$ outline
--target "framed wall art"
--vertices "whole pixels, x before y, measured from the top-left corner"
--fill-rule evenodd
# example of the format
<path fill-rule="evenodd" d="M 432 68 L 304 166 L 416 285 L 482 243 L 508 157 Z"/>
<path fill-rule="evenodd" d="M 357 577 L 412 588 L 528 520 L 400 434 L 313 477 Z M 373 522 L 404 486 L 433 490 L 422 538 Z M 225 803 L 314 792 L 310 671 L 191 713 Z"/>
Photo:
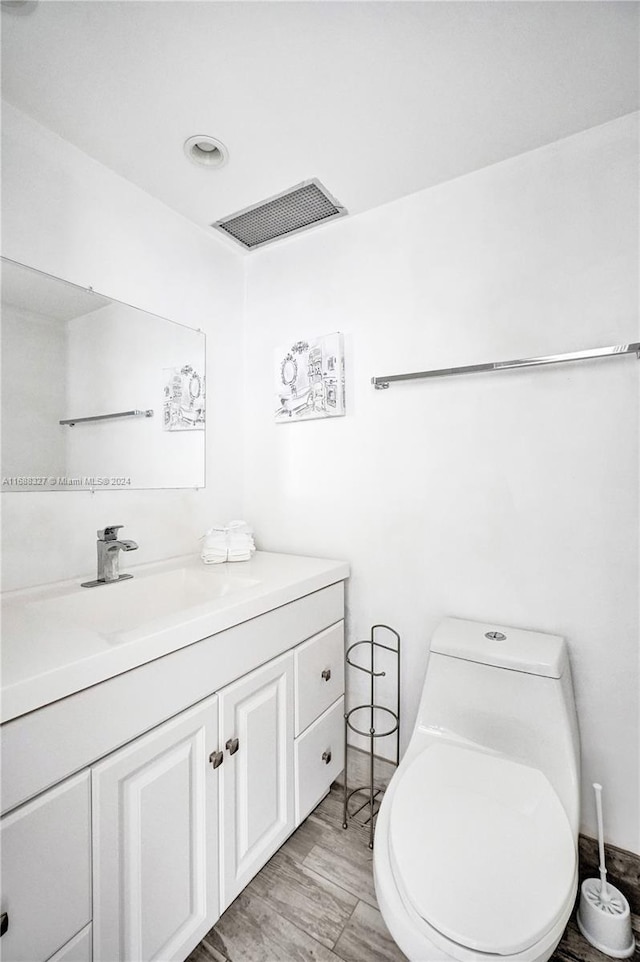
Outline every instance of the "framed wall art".
<path fill-rule="evenodd" d="M 334 333 L 306 340 L 297 341 L 289 346 L 277 349 L 275 353 L 276 404 L 275 416 L 276 422 L 288 422 L 330 417 L 343 416 L 345 411 L 344 345 L 342 333 Z"/>
<path fill-rule="evenodd" d="M 165 368 L 163 372 L 164 376 L 163 406 L 164 410 L 164 429 L 168 431 L 195 430 L 204 430 L 205 424 L 205 380 L 204 375 L 199 374 L 192 365 L 187 364 L 182 367 Z"/>

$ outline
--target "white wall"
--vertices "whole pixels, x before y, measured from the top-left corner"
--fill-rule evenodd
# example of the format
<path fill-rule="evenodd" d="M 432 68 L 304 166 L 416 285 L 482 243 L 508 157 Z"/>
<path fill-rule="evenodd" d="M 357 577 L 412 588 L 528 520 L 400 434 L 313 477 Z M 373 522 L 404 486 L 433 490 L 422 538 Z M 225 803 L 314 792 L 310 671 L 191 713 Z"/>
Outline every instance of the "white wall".
<path fill-rule="evenodd" d="M 154 313 L 206 331 L 209 394 L 207 434 L 207 489 L 191 490 L 90 493 L 80 492 L 3 494 L 3 585 L 5 589 L 90 574 L 95 570 L 95 531 L 106 524 L 124 523 L 123 535 L 137 540 L 141 548 L 126 563 L 139 563 L 198 550 L 198 538 L 213 519 L 240 516 L 242 502 L 241 441 L 242 340 L 241 317 L 243 289 L 242 259 L 201 230 L 9 105 L 3 103 L 3 214 L 2 253 L 7 257 Z"/>
<path fill-rule="evenodd" d="M 583 744 L 583 830 L 595 835 L 591 781 L 600 780 L 606 791 L 606 831 L 609 841 L 639 853 L 638 404 L 639 363 L 633 358 L 396 385 L 384 392 L 372 389 L 371 376 L 533 355 L 541 355 L 638 340 L 638 117 L 631 116 L 256 253 L 248 261 L 246 324 L 246 510 L 262 548 L 349 559 L 353 569 L 348 593 L 350 641 L 367 636 L 371 623 L 386 622 L 402 633 L 404 658 L 402 711 L 405 743 L 414 721 L 432 629 L 444 614 L 539 629 L 566 635 L 570 650 Z M 347 417 L 276 426 L 272 414 L 272 348 L 289 341 L 338 330 L 347 336 Z"/>

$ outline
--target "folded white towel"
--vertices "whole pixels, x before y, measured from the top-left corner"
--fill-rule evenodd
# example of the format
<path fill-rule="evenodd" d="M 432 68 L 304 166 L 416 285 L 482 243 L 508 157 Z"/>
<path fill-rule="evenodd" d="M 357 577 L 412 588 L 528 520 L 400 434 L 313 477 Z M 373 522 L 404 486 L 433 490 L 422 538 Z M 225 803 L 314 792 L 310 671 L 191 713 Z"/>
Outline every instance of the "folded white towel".
<path fill-rule="evenodd" d="M 226 529 L 212 528 L 207 531 L 203 537 L 203 542 L 205 547 L 209 545 L 224 544 L 226 545 L 227 541 L 227 534 Z"/>
<path fill-rule="evenodd" d="M 227 561 L 227 557 L 226 553 L 222 555 L 212 554 L 207 554 L 203 553 L 201 556 L 202 560 L 205 564 L 213 564 L 224 563 Z"/>
<path fill-rule="evenodd" d="M 222 563 L 228 561 L 248 561 L 256 550 L 251 527 L 247 522 L 240 520 L 230 521 L 227 525 L 214 524 L 203 537 L 203 545 L 201 553 L 202 560 L 206 563 Z"/>

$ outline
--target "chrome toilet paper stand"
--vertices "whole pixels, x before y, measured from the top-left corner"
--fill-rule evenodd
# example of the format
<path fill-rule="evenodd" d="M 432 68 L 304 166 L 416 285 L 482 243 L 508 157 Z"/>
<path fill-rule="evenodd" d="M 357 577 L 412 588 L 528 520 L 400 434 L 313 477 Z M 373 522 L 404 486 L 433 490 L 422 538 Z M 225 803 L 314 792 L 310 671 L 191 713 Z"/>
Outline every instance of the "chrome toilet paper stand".
<path fill-rule="evenodd" d="M 348 821 L 369 806 L 369 813 L 365 823 L 369 825 L 369 848 L 373 848 L 375 818 L 384 791 L 375 785 L 375 740 L 395 735 L 395 765 L 399 765 L 400 739 L 400 635 L 391 627 L 381 624 L 371 626 L 369 639 L 355 642 L 345 652 L 345 676 L 348 677 L 349 667 L 369 675 L 369 702 L 355 706 L 345 713 L 344 740 L 344 757 L 345 761 L 344 780 L 343 829 L 348 828 Z M 348 790 L 348 738 L 349 730 L 369 740 L 368 757 L 369 780 L 367 785 Z M 376 681 L 388 674 L 383 670 L 376 670 L 376 653 L 379 648 L 396 655 L 396 675 L 395 710 L 378 703 L 376 696 Z M 368 666 L 358 663 L 351 658 L 356 649 L 368 647 Z M 369 726 L 367 730 L 356 725 L 352 716 L 363 712 L 368 714 Z M 377 640 L 381 632 L 389 632 L 395 641 L 394 645 L 385 644 Z M 388 723 L 385 729 L 381 731 L 376 728 L 376 713 L 381 713 Z M 357 795 L 362 796 L 354 801 L 362 803 L 351 807 L 350 802 Z"/>

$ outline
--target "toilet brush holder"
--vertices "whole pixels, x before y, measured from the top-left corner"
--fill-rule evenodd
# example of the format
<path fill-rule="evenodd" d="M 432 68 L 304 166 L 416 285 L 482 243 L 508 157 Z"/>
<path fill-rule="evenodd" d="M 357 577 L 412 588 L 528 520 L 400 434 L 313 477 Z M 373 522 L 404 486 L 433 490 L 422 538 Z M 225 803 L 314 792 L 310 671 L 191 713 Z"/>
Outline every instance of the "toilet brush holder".
<path fill-rule="evenodd" d="M 622 959 L 631 957 L 635 951 L 635 941 L 633 936 L 629 903 L 623 894 L 613 885 L 606 883 L 607 899 L 601 897 L 601 880 L 593 878 L 583 881 L 581 888 L 577 922 L 580 931 L 587 941 L 597 949 L 610 957 Z"/>
<path fill-rule="evenodd" d="M 602 805 L 602 785 L 594 783 L 598 833 L 600 879 L 590 878 L 582 882 L 577 919 L 577 923 L 580 931 L 587 941 L 600 951 L 611 957 L 622 959 L 631 957 L 634 953 L 636 946 L 631 926 L 630 904 L 621 892 L 607 881 L 605 857 Z"/>

